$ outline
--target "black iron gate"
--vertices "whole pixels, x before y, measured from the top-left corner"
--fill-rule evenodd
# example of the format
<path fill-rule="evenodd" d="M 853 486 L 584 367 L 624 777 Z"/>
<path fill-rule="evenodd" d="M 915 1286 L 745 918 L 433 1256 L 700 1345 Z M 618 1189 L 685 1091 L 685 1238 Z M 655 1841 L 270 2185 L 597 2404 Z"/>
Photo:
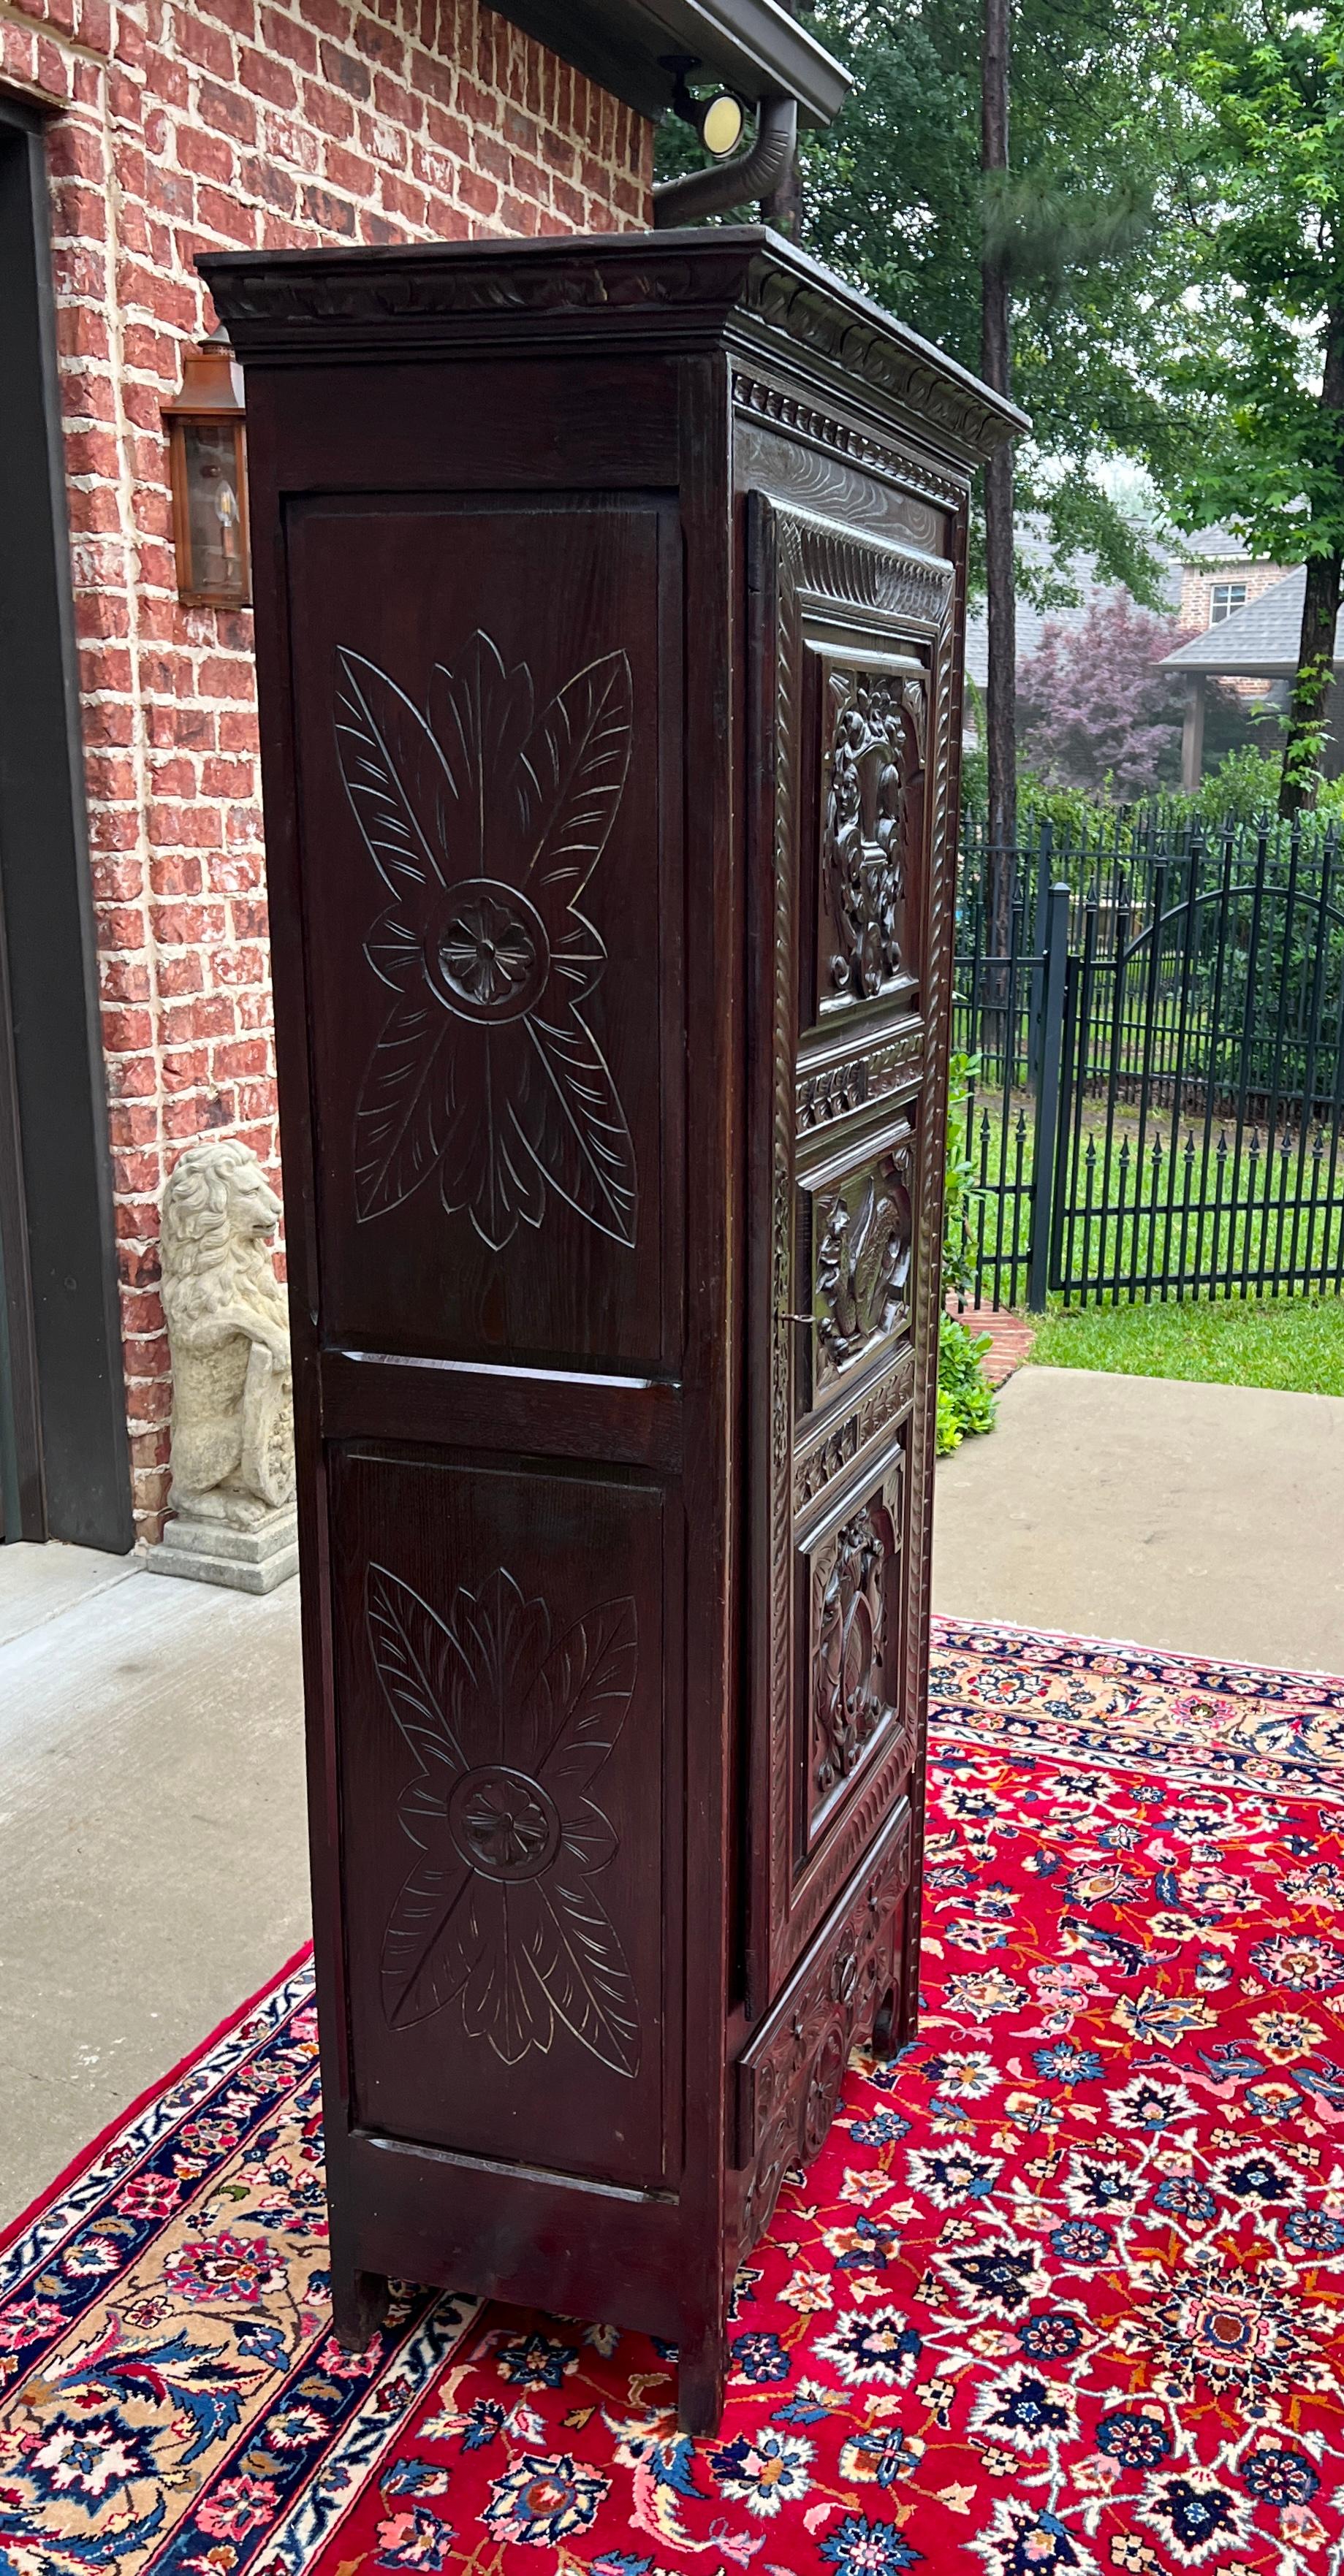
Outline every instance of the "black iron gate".
<path fill-rule="evenodd" d="M 977 1188 L 969 1244 L 984 1303 L 1109 1302 L 1344 1289 L 1344 868 L 1337 830 L 1308 817 L 1294 825 L 1166 826 L 1153 814 L 1116 829 L 1108 846 L 1060 845 L 1047 827 L 1007 854 L 969 840 L 959 905 L 953 1042 L 975 1063 L 965 1114 Z M 986 925 L 997 920 L 1009 934 L 990 943 Z"/>

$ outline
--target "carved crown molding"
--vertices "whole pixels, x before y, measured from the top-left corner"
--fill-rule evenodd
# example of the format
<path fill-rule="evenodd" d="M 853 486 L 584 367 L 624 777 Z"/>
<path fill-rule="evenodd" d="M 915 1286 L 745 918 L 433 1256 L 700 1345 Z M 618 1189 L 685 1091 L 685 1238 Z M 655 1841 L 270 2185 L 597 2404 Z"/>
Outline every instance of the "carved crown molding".
<path fill-rule="evenodd" d="M 590 346 L 617 329 L 628 346 L 632 324 L 671 347 L 704 347 L 735 338 L 807 353 L 918 416 L 975 459 L 1027 426 L 1023 414 L 913 332 L 761 226 L 623 234 L 517 242 L 506 240 L 333 250 L 210 254 L 198 264 L 241 357 L 285 362 L 363 352 L 383 341 L 448 351 L 507 334 L 517 346 L 520 322 L 535 322 L 538 342 L 560 333 L 569 347 Z"/>

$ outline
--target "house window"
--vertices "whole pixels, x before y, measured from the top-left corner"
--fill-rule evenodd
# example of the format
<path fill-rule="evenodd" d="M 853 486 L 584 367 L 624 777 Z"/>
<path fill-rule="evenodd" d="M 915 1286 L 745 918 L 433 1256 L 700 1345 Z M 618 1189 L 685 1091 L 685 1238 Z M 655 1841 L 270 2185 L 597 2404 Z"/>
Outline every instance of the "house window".
<path fill-rule="evenodd" d="M 1216 582 L 1211 585 L 1209 623 L 1212 628 L 1223 622 L 1236 610 L 1246 603 L 1247 587 L 1245 582 Z"/>

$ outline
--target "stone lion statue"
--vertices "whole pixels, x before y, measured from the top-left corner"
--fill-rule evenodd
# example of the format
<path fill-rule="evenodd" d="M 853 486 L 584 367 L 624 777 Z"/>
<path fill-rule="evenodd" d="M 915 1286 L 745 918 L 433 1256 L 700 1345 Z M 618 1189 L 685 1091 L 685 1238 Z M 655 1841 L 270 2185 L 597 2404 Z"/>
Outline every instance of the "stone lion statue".
<path fill-rule="evenodd" d="M 181 1154 L 165 1186 L 162 1208 L 162 1288 L 173 1374 L 171 1509 L 246 1527 L 293 1500 L 294 1487 L 292 1382 L 285 1295 L 275 1278 L 270 1245 L 283 1211 L 253 1151 L 239 1141 L 206 1136 L 193 1141 Z"/>

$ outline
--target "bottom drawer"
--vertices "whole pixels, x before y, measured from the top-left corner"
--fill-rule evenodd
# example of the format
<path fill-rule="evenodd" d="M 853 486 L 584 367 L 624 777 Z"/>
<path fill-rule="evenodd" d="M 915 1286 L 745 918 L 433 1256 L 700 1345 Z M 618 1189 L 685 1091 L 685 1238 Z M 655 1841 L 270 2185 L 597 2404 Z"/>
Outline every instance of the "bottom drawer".
<path fill-rule="evenodd" d="M 736 2165 L 749 2171 L 744 2191 L 741 2243 L 744 2250 L 767 2226 L 785 2173 L 819 2153 L 834 2115 L 850 2051 L 870 2036 L 880 2015 L 891 2024 L 898 2019 L 912 1842 L 912 1818 L 909 1800 L 903 1798 L 736 2065 Z"/>

